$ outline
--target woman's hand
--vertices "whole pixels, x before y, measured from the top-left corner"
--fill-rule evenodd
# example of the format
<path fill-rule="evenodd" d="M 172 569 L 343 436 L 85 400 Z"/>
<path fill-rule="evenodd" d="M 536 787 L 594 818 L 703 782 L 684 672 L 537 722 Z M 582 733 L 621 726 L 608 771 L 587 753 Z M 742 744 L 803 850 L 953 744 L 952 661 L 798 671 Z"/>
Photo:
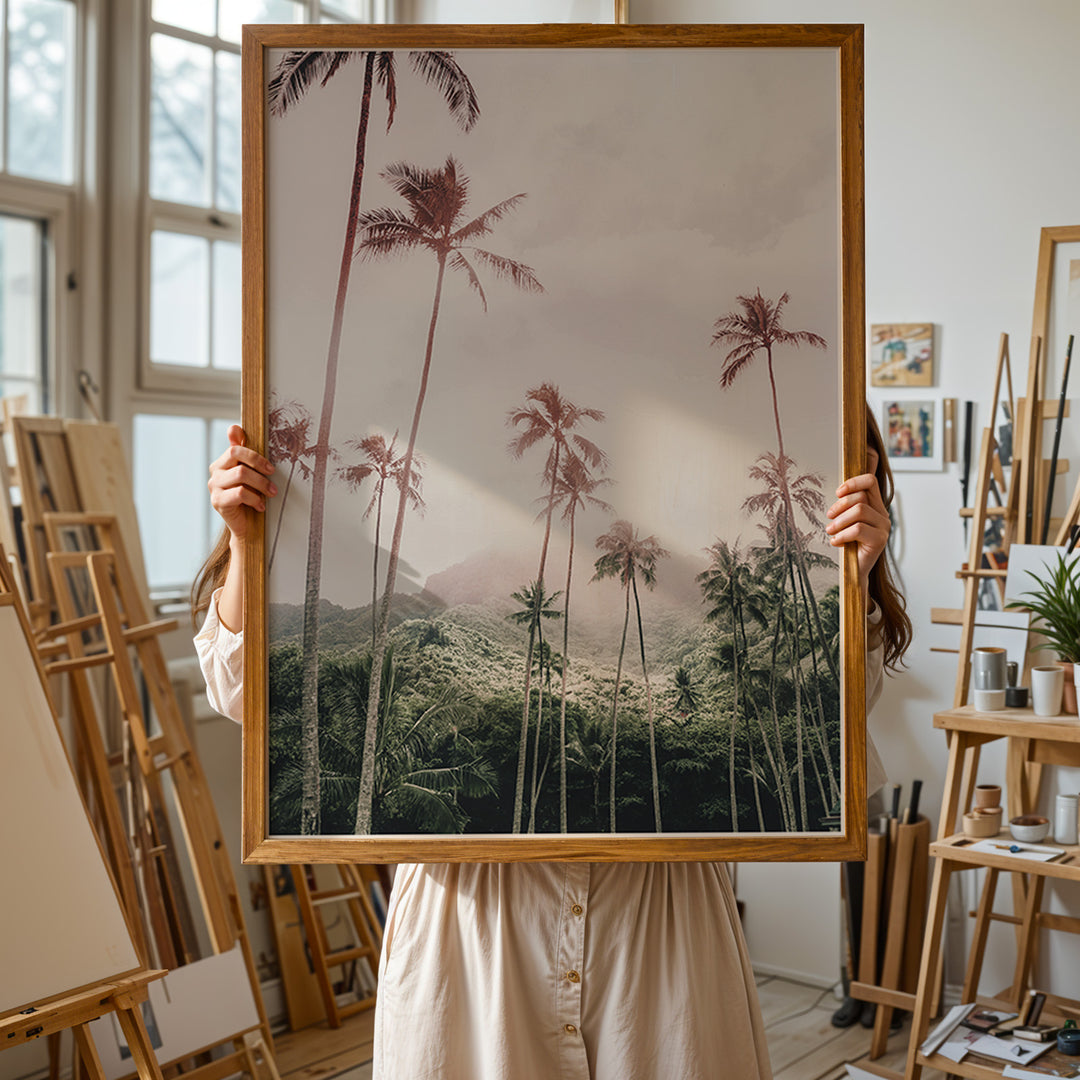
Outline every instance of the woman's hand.
<path fill-rule="evenodd" d="M 850 542 L 857 543 L 859 578 L 865 594 L 867 590 L 870 571 L 885 550 L 891 529 L 890 519 L 883 501 L 875 473 L 878 462 L 878 454 L 872 448 L 868 452 L 868 472 L 845 481 L 837 490 L 837 501 L 827 510 L 827 517 L 831 519 L 825 530 L 831 545 L 838 547 Z"/>
<path fill-rule="evenodd" d="M 240 425 L 232 425 L 228 432 L 229 447 L 210 467 L 209 492 L 212 507 L 221 517 L 235 540 L 243 540 L 253 512 L 264 512 L 266 505 L 266 498 L 277 494 L 277 488 L 269 478 L 275 467 L 263 457 L 245 446 L 246 436 Z"/>

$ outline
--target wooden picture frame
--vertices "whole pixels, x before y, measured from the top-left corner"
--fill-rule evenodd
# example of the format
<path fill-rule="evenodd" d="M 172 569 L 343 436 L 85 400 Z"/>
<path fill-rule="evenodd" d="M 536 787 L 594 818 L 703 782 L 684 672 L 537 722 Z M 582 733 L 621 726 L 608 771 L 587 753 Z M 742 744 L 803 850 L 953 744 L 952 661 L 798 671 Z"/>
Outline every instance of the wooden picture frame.
<path fill-rule="evenodd" d="M 250 446 L 277 459 L 278 499 L 253 520 L 245 564 L 243 851 L 247 862 L 822 860 L 863 859 L 866 848 L 865 616 L 854 548 L 834 552 L 823 541 L 823 514 L 841 477 L 864 471 L 866 448 L 861 26 L 245 26 L 243 45 L 243 420 Z M 688 629 L 698 658 L 727 647 L 728 665 L 769 652 L 762 628 L 724 636 L 703 615 L 724 605 L 713 570 L 720 556 L 764 560 L 775 546 L 775 640 L 795 643 L 786 684 L 771 658 L 778 759 L 766 764 L 770 735 L 752 716 L 746 687 L 727 727 L 711 712 L 677 716 L 672 651 L 648 673 L 645 656 Z M 360 731 L 383 748 L 401 723 L 381 691 L 405 656 L 428 692 L 466 680 L 477 701 L 439 731 L 459 748 L 406 775 L 400 753 L 380 773 Z M 341 479 L 370 484 L 349 502 L 328 484 L 332 450 L 364 442 L 320 429 L 319 386 L 327 401 L 351 401 L 350 429 L 415 399 L 402 420 L 378 419 L 380 452 L 399 469 L 381 474 L 399 510 L 383 508 L 363 467 L 339 461 Z M 601 695 L 597 758 L 616 758 L 616 720 L 623 720 L 620 766 L 594 768 L 591 807 L 561 795 L 564 751 Z M 320 731 L 311 657 L 326 657 L 337 634 L 336 658 L 370 697 L 377 724 L 362 724 L 360 693 Z M 583 612 L 565 631 L 572 681 L 546 692 L 541 614 L 570 583 Z M 454 822 L 504 815 L 508 827 L 464 834 L 381 828 L 406 816 L 404 774 L 442 807 Z M 521 683 L 507 684 L 506 753 L 494 766 L 471 748 L 501 722 L 508 593 L 518 587 Z M 680 747 L 730 735 L 731 751 L 716 744 L 695 804 L 679 801 L 700 761 L 664 755 L 685 719 Z M 362 347 L 384 354 L 343 392 L 337 359 Z M 590 603 L 607 619 L 595 663 L 570 631 L 593 626 Z M 775 138 L 720 139 L 715 125 L 769 122 Z M 416 730 L 438 705 L 416 692 L 401 709 Z M 544 463 L 541 418 L 572 415 Z M 700 692 L 728 708 L 735 684 L 718 674 Z M 473 80 L 489 135 L 466 134 Z M 665 573 L 685 591 L 660 627 Z M 431 362 L 435 340 L 459 363 L 453 380 Z M 469 528 L 490 530 L 493 553 L 462 546 Z M 776 778 L 772 818 L 760 802 L 759 772 Z M 673 824 L 712 798 L 710 816 L 690 830 Z M 353 604 L 352 627 L 327 632 L 327 617 Z M 355 813 L 356 828 L 327 832 L 324 817 Z M 772 499 L 750 510 L 752 469 Z M 506 560 L 513 563 L 498 602 L 487 597 Z M 801 780 L 783 771 L 804 737 Z M 692 478 L 646 462 L 692 462 Z M 575 539 L 573 502 L 596 494 L 579 521 Z M 590 245 L 572 243 L 570 220 L 589 232 Z M 811 550 L 839 567 L 811 571 Z M 463 246 L 492 231 L 491 250 Z M 566 783 L 587 790 L 583 764 Z M 403 356 L 401 400 L 391 385 Z M 448 797 L 436 771 L 456 777 Z M 414 344 L 423 355 L 418 393 Z"/>

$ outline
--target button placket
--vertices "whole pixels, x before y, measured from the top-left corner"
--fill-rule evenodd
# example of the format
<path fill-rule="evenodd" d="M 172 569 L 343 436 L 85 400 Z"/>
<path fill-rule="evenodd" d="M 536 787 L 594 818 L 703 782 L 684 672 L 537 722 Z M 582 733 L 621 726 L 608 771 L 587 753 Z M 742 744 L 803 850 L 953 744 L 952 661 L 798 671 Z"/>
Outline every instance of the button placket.
<path fill-rule="evenodd" d="M 556 1002 L 557 1021 L 560 1026 L 560 1080 L 588 1080 L 589 1074 L 587 1057 L 581 1029 L 581 999 L 584 970 L 585 911 L 591 877 L 591 866 L 586 863 L 566 864 L 562 910 L 560 919 L 558 953 L 555 958 Z"/>

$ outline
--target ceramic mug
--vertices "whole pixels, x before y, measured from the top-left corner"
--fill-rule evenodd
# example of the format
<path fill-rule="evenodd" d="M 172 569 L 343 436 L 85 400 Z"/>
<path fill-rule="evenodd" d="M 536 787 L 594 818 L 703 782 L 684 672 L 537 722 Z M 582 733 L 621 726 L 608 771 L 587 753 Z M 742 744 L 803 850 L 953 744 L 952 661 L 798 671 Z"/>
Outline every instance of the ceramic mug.
<path fill-rule="evenodd" d="M 975 690 L 1002 690 L 1006 689 L 1007 672 L 1007 654 L 1005 648 L 995 647 L 979 647 L 974 650 L 972 656 L 972 665 Z"/>
<path fill-rule="evenodd" d="M 974 808 L 986 808 L 1000 807 L 1001 791 L 1000 785 L 990 784 L 981 784 L 976 786 L 974 793 Z"/>
<path fill-rule="evenodd" d="M 1064 688 L 1064 669 L 1059 665 L 1034 667 L 1031 671 L 1031 683 L 1033 710 L 1036 716 L 1051 717 L 1060 715 Z"/>

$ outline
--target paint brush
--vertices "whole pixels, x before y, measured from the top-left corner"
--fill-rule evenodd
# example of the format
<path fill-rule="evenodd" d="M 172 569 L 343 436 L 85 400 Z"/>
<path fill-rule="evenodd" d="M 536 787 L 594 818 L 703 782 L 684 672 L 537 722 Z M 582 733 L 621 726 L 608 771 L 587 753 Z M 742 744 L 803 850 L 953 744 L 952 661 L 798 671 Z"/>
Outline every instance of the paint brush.
<path fill-rule="evenodd" d="M 971 463 L 973 414 L 974 406 L 974 401 L 966 401 L 965 406 L 965 425 L 962 468 L 960 480 L 962 495 L 962 507 L 966 508 L 968 503 L 969 478 Z M 968 525 L 969 518 L 964 517 L 964 532 L 965 542 L 967 541 Z"/>

